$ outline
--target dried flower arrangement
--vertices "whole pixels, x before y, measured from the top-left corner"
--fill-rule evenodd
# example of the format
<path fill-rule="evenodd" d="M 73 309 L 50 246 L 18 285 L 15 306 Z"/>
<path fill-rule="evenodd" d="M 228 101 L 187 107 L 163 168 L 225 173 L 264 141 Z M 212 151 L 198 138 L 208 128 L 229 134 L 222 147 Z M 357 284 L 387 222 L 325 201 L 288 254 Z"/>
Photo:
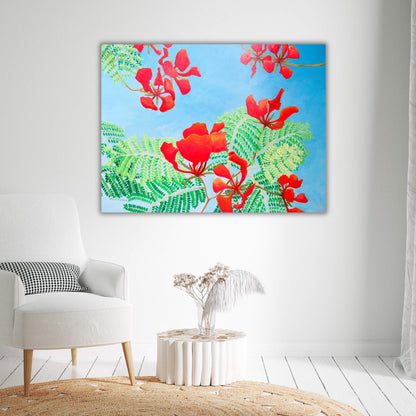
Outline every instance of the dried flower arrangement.
<path fill-rule="evenodd" d="M 253 293 L 260 293 L 264 294 L 264 289 L 261 283 L 256 276 L 249 272 L 241 270 L 231 270 L 228 266 L 218 263 L 201 276 L 197 277 L 195 275 L 187 273 L 178 274 L 174 276 L 174 286 L 186 292 L 196 301 L 198 312 L 198 324 L 201 335 L 211 335 L 215 327 L 215 315 L 217 311 L 226 311 L 231 309 L 239 297 Z"/>

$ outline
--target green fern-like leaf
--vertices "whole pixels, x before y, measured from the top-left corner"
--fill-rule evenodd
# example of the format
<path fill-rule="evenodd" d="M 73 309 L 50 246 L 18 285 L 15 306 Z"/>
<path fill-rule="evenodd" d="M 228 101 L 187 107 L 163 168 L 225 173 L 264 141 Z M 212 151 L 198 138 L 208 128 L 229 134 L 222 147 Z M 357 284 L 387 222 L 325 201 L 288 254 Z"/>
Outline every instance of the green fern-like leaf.
<path fill-rule="evenodd" d="M 125 210 L 132 212 L 164 212 L 168 213 L 181 212 L 189 212 L 194 210 L 206 200 L 206 196 L 203 186 L 195 181 L 189 181 L 184 187 L 182 183 L 174 182 L 163 182 L 161 183 L 148 181 L 145 186 L 141 185 L 136 179 L 132 180 L 109 168 L 102 173 L 102 192 L 110 198 L 122 200 L 126 201 L 123 206 Z"/>
<path fill-rule="evenodd" d="M 254 118 L 247 114 L 246 108 L 242 107 L 231 113 L 226 113 L 216 121 L 224 123 L 225 127 L 228 148 L 226 152 L 211 155 L 214 165 L 222 163 L 227 164 L 227 152 L 234 151 L 253 166 L 257 165 L 263 169 L 268 180 L 272 182 L 276 177 L 296 171 L 300 165 L 304 162 L 309 153 L 306 147 L 305 142 L 311 139 L 312 135 L 308 125 L 300 122 L 286 122 L 283 128 L 278 130 L 273 130 L 269 128 L 263 129 L 262 125 Z"/>
<path fill-rule="evenodd" d="M 113 140 L 111 144 L 105 140 L 102 146 L 102 152 L 110 159 L 117 168 L 117 172 L 131 180 L 135 179 L 142 185 L 151 182 L 175 181 L 182 184 L 186 179 L 184 174 L 175 170 L 169 162 L 167 162 L 160 150 L 162 143 L 173 141 L 168 139 L 152 138 L 145 136 L 140 141 L 134 136 L 124 140 Z"/>
<path fill-rule="evenodd" d="M 261 170 L 254 174 L 254 181 L 264 189 L 257 188 L 261 193 L 263 195 L 263 199 L 267 212 L 278 213 L 285 212 L 286 210 L 284 203 L 282 199 L 279 195 L 281 191 L 280 185 L 278 184 L 277 179 L 273 182 L 269 181 L 262 170 Z"/>
<path fill-rule="evenodd" d="M 254 157 L 258 142 L 263 130 L 261 125 L 252 117 L 248 115 L 245 108 L 242 107 L 231 113 L 226 113 L 222 116 L 218 118 L 217 122 L 223 122 L 225 126 L 228 148 L 227 152 L 233 151 L 234 151 L 241 157 L 250 162 Z M 212 159 L 216 160 L 220 159 L 220 163 L 226 163 L 227 159 L 227 153 L 224 152 L 212 155 Z"/>
<path fill-rule="evenodd" d="M 170 182 L 169 184 L 165 184 L 164 190 L 166 191 L 165 195 L 149 206 L 149 212 L 162 212 L 166 213 L 185 212 L 190 212 L 191 208 L 196 209 L 206 198 L 203 186 L 195 186 L 195 182 L 190 184 L 191 180 L 184 189 L 183 185 L 175 182 Z"/>
<path fill-rule="evenodd" d="M 269 129 L 265 129 L 264 133 L 261 137 L 259 149 L 256 158 L 268 181 L 272 183 L 283 174 L 289 174 L 297 170 L 300 165 L 304 163 L 309 153 L 306 147 L 305 142 L 313 138 L 308 124 L 298 123 L 288 121 L 282 129 L 273 131 Z"/>
<path fill-rule="evenodd" d="M 127 211 L 131 212 L 146 213 L 147 211 L 148 210 L 144 207 L 128 203 L 127 203 L 123 205 L 123 208 Z"/>
<path fill-rule="evenodd" d="M 246 201 L 246 202 L 241 211 L 244 212 L 248 213 L 253 212 L 259 213 L 266 212 L 266 207 L 265 200 L 267 197 L 267 195 L 264 195 L 262 191 L 258 188 L 255 188 L 251 195 L 250 195 Z"/>
<path fill-rule="evenodd" d="M 102 121 L 101 124 L 101 128 L 102 136 L 105 137 L 119 138 L 121 139 L 125 137 L 125 133 L 123 128 L 115 124 L 107 122 L 108 121 Z"/>
<path fill-rule="evenodd" d="M 121 175 L 112 167 L 108 167 L 102 171 L 102 192 L 107 196 L 112 199 L 133 199 L 139 195 L 144 198 L 146 197 L 153 202 L 153 197 L 151 193 L 145 187 L 141 185 L 136 181 L 131 181 Z"/>
<path fill-rule="evenodd" d="M 142 58 L 137 50 L 132 44 L 103 44 L 101 48 L 101 63 L 102 71 L 111 77 L 115 84 L 119 84 L 121 81 L 120 77 L 127 78 L 135 76 L 138 70 L 142 65 Z"/>

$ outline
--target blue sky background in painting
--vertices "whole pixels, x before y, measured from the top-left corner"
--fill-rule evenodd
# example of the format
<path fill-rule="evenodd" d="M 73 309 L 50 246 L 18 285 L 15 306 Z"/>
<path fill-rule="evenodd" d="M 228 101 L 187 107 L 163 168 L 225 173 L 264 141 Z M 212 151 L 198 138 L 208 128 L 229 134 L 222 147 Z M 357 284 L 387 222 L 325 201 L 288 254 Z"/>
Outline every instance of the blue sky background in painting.
<path fill-rule="evenodd" d="M 291 67 L 295 73 L 286 81 L 279 73 L 269 74 L 257 67 L 257 73 L 250 79 L 251 68 L 240 63 L 240 56 L 245 52 L 240 44 L 175 44 L 169 50 L 172 57 L 182 48 L 186 48 L 192 66 L 198 66 L 202 77 L 189 77 L 191 92 L 183 97 L 176 86 L 175 108 L 164 113 L 143 108 L 139 102 L 141 94 L 130 91 L 122 84 L 115 85 L 108 75 L 102 73 L 102 91 L 101 102 L 102 120 L 116 124 L 125 129 L 126 137 L 135 136 L 139 138 L 145 135 L 152 137 L 173 138 L 182 139 L 182 131 L 196 122 L 205 122 L 209 130 L 219 116 L 244 105 L 248 95 L 253 94 L 256 101 L 264 98 L 273 99 L 282 87 L 285 91 L 282 98 L 282 108 L 295 105 L 300 111 L 288 120 L 310 123 L 313 139 L 306 144 L 310 153 L 305 162 L 295 173 L 300 178 L 304 180 L 301 190 L 310 201 L 306 204 L 295 204 L 306 212 L 324 212 L 326 208 L 326 100 L 325 81 L 326 66 L 301 68 Z M 298 64 L 313 64 L 325 62 L 325 44 L 295 44 L 300 54 L 300 59 L 291 62 Z M 112 200 L 103 195 L 102 200 L 102 212 L 123 212 L 123 202 Z M 152 50 L 149 56 L 146 48 L 142 51 L 143 67 L 151 67 L 155 76 L 158 58 Z M 131 77 L 128 81 L 133 88 L 141 87 L 135 79 Z"/>

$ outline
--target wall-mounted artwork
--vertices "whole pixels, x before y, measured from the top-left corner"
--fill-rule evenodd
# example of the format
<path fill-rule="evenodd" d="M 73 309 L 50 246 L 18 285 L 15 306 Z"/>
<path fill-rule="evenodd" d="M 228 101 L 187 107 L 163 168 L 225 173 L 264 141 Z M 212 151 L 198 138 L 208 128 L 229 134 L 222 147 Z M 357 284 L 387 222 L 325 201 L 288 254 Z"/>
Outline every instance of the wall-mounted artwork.
<path fill-rule="evenodd" d="M 102 212 L 171 213 L 281 213 L 326 212 L 326 47 L 321 44 L 103 44 L 101 48 L 101 111 L 101 147 L 102 157 L 101 182 Z"/>

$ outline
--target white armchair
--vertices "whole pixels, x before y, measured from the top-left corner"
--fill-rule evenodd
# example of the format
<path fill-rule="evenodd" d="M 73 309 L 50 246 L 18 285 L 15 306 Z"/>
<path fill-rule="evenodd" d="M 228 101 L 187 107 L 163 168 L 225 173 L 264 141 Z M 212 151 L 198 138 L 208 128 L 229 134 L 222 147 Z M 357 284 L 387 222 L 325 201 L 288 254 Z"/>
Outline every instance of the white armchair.
<path fill-rule="evenodd" d="M 30 383 L 33 350 L 70 348 L 72 353 L 72 364 L 76 366 L 77 348 L 121 343 L 122 345 L 131 384 L 134 385 L 134 369 L 131 348 L 132 318 L 132 307 L 126 300 L 127 289 L 124 267 L 111 263 L 88 259 L 82 242 L 76 205 L 72 199 L 62 195 L 17 195 L 0 195 L 0 262 L 37 261 L 65 262 L 78 265 L 81 270 L 80 283 L 88 288 L 88 292 L 55 292 L 26 295 L 21 279 L 14 273 L 0 270 L 0 343 L 23 349 L 24 361 L 24 393 L 28 396 Z"/>

